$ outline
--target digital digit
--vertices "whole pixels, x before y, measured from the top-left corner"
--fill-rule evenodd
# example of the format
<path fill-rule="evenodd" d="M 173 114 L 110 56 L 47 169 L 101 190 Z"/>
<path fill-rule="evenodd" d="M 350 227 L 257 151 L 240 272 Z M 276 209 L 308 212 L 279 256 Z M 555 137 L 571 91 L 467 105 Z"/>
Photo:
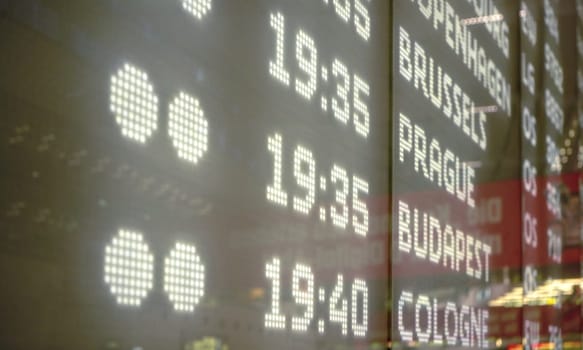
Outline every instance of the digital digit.
<path fill-rule="evenodd" d="M 560 264 L 562 260 L 562 236 L 560 232 L 557 232 L 550 227 L 547 231 L 547 237 L 548 241 L 547 244 L 548 255 L 554 263 Z"/>
<path fill-rule="evenodd" d="M 272 261 L 266 264 L 265 277 L 271 280 L 271 303 L 270 312 L 266 314 L 264 319 L 265 327 L 271 329 L 285 329 L 286 323 L 286 318 L 281 313 L 280 304 L 281 306 L 281 267 L 279 258 L 273 258 Z"/>
<path fill-rule="evenodd" d="M 370 32 L 371 26 L 369 12 L 367 7 L 365 4 L 366 2 L 367 6 L 370 2 L 370 0 L 355 0 L 355 13 L 354 20 L 357 33 L 363 40 L 368 41 L 370 37 Z"/>
<path fill-rule="evenodd" d="M 105 263 L 104 270 L 105 282 L 109 285 L 110 291 L 115 297 L 118 304 L 123 305 L 136 307 L 140 306 L 142 302 L 153 287 L 154 267 L 154 258 L 150 251 L 149 247 L 143 240 L 143 235 L 137 232 L 121 229 L 118 233 L 106 247 L 105 252 Z"/>
<path fill-rule="evenodd" d="M 205 270 L 196 251 L 195 246 L 181 243 L 177 243 L 165 260 L 164 267 L 164 289 L 173 305 L 175 310 L 181 312 L 193 312 L 196 306 L 204 295 L 205 281 Z"/>
<path fill-rule="evenodd" d="M 335 323 L 340 325 L 342 334 L 347 336 L 348 330 L 348 303 L 346 299 L 347 298 L 343 298 L 344 288 L 343 276 L 338 274 L 337 278 L 337 282 L 334 288 L 330 297 L 329 304 L 329 315 L 330 323 Z"/>
<path fill-rule="evenodd" d="M 368 208 L 365 202 L 360 199 L 360 194 L 368 195 L 369 191 L 369 186 L 367 182 L 356 176 L 353 176 L 352 203 L 352 210 L 353 212 L 352 221 L 355 231 L 355 233 L 362 236 L 366 236 L 369 228 L 369 217 Z"/>
<path fill-rule="evenodd" d="M 370 88 L 367 82 L 366 82 L 361 78 L 357 75 L 354 75 L 353 102 L 354 115 L 353 119 L 356 131 L 360 135 L 366 138 L 368 137 L 370 127 L 369 114 L 367 103 L 363 101 L 364 97 L 370 97 Z"/>
<path fill-rule="evenodd" d="M 556 145 L 548 135 L 546 137 L 546 147 L 547 145 L 546 154 L 546 158 L 548 169 L 552 172 L 560 172 L 562 168 L 560 160 L 560 155 Z"/>
<path fill-rule="evenodd" d="M 557 219 L 561 219 L 561 205 L 560 192 L 556 186 L 549 182 L 547 182 L 547 188 L 546 192 L 547 198 L 546 197 L 547 208 Z"/>
<path fill-rule="evenodd" d="M 534 350 L 540 341 L 540 323 L 533 321 L 525 320 L 524 325 L 524 332 L 526 340 L 525 350 Z"/>
<path fill-rule="evenodd" d="M 351 15 L 351 0 L 334 0 L 334 2 L 333 2 L 336 13 L 344 22 L 348 23 L 350 19 Z"/>
<path fill-rule="evenodd" d="M 292 316 L 292 330 L 299 332 L 306 332 L 314 316 L 314 276 L 310 267 L 302 264 L 296 264 L 292 274 L 292 296 L 296 304 L 304 306 L 304 312 L 302 316 Z"/>
<path fill-rule="evenodd" d="M 309 100 L 311 100 L 317 88 L 318 78 L 318 54 L 316 46 L 312 38 L 302 30 L 297 33 L 296 40 L 296 57 L 300 69 L 305 72 L 308 78 L 306 82 L 304 82 L 298 78 L 295 79 L 295 88 L 297 93 Z"/>
<path fill-rule="evenodd" d="M 121 130 L 123 136 L 143 144 L 147 142 L 157 129 L 158 125 L 158 98 L 155 93 L 153 85 L 150 82 L 147 74 L 130 64 L 125 64 L 116 74 L 111 77 L 110 86 L 110 110 L 115 115 L 115 119 Z"/>
<path fill-rule="evenodd" d="M 331 217 L 334 225 L 340 228 L 345 229 L 348 223 L 349 215 L 347 204 L 347 200 L 349 193 L 349 181 L 346 170 L 334 164 L 331 174 L 331 182 L 336 185 L 335 188 L 335 196 L 336 202 L 331 207 Z"/>
<path fill-rule="evenodd" d="M 282 206 L 288 206 L 288 200 L 287 193 L 282 188 L 282 172 L 283 164 L 282 160 L 283 156 L 282 136 L 278 133 L 273 136 L 268 137 L 268 151 L 272 154 L 274 159 L 273 164 L 273 184 L 266 187 L 266 195 L 268 200 Z"/>
<path fill-rule="evenodd" d="M 564 113 L 559 104 L 559 103 L 550 91 L 551 90 L 545 89 L 545 113 L 547 117 L 551 123 L 559 133 L 563 133 L 564 121 Z"/>
<path fill-rule="evenodd" d="M 352 331 L 355 337 L 365 337 L 368 329 L 368 288 L 364 280 L 359 279 L 355 279 L 352 286 L 351 295 L 351 321 Z"/>
<path fill-rule="evenodd" d="M 560 327 L 552 325 L 548 325 L 549 335 L 549 340 L 551 344 L 553 350 L 562 350 L 563 348 L 563 343 L 561 331 Z"/>
<path fill-rule="evenodd" d="M 337 88 L 336 97 L 332 97 L 332 106 L 334 117 L 344 124 L 347 124 L 350 118 L 349 92 L 351 82 L 347 67 L 342 62 L 335 58 L 332 65 L 332 72 L 337 82 Z"/>
<path fill-rule="evenodd" d="M 523 183 L 525 191 L 534 197 L 537 197 L 538 190 L 537 181 L 536 183 L 537 170 L 531 163 L 527 158 L 523 164 Z"/>
<path fill-rule="evenodd" d="M 523 110 L 522 116 L 523 136 L 528 140 L 532 147 L 536 147 L 537 142 L 536 125 L 536 120 L 534 116 L 526 106 L 525 106 Z"/>
<path fill-rule="evenodd" d="M 270 15 L 270 24 L 272 29 L 274 29 L 276 36 L 276 41 L 275 60 L 271 60 L 269 63 L 269 71 L 272 76 L 286 86 L 290 86 L 290 73 L 285 67 L 284 59 L 285 55 L 285 18 L 279 11 L 278 13 Z"/>
<path fill-rule="evenodd" d="M 294 196 L 293 201 L 293 206 L 295 211 L 305 214 L 309 214 L 315 202 L 316 184 L 316 165 L 315 160 L 311 151 L 299 145 L 294 152 L 294 176 L 299 187 L 305 189 L 306 193 L 304 198 Z"/>
<path fill-rule="evenodd" d="M 538 244 L 537 223 L 538 219 L 527 212 L 524 216 L 523 230 L 524 234 L 524 238 L 526 245 L 527 245 L 533 248 L 537 248 Z"/>
<path fill-rule="evenodd" d="M 527 265 L 524 269 L 524 276 L 523 287 L 524 295 L 526 296 L 535 291 L 537 287 L 537 284 L 538 272 L 533 266 L 529 265 Z"/>
<path fill-rule="evenodd" d="M 204 112 L 200 106 L 199 100 L 185 93 L 181 92 L 173 101 L 170 105 L 169 110 L 168 132 L 174 147 L 177 151 L 180 158 L 196 165 L 208 150 L 208 123 L 204 116 Z"/>

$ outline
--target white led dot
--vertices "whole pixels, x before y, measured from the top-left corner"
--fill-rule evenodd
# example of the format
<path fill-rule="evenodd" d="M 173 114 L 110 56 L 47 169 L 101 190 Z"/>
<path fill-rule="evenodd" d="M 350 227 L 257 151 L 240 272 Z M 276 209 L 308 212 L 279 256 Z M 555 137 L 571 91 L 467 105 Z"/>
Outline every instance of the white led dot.
<path fill-rule="evenodd" d="M 115 119 L 121 130 L 123 136 L 141 143 L 145 143 L 153 134 L 157 130 L 158 116 L 158 98 L 155 94 L 154 89 L 148 78 L 146 73 L 136 68 L 130 64 L 126 64 L 118 72 L 111 77 L 110 86 L 110 111 L 115 114 Z"/>
<path fill-rule="evenodd" d="M 137 307 L 139 306 L 153 287 L 154 263 L 154 259 L 147 244 L 143 242 L 143 234 L 121 229 L 118 233 L 106 247 L 105 252 L 104 276 L 105 282 L 110 286 L 110 291 L 115 297 L 118 304 Z"/>
<path fill-rule="evenodd" d="M 195 98 L 185 93 L 181 92 L 173 101 L 170 106 L 168 131 L 179 157 L 196 165 L 208 150 L 208 123 L 204 116 L 204 112 L 200 106 L 199 101 Z"/>
<path fill-rule="evenodd" d="M 193 312 L 196 306 L 204 295 L 205 277 L 205 270 L 196 251 L 195 246 L 181 243 L 177 243 L 165 260 L 164 269 L 164 289 L 173 305 L 175 310 L 181 312 Z"/>
<path fill-rule="evenodd" d="M 182 0 L 182 4 L 183 8 L 196 18 L 200 20 L 211 11 L 212 5 L 212 0 Z"/>
<path fill-rule="evenodd" d="M 319 212 L 320 221 L 325 222 L 327 217 L 326 208 L 324 207 L 320 207 Z"/>
<path fill-rule="evenodd" d="M 328 110 L 328 99 L 324 96 L 322 96 L 321 99 L 321 107 L 322 111 L 327 112 Z"/>
<path fill-rule="evenodd" d="M 351 14 L 351 1 L 349 0 L 334 0 L 334 6 L 336 13 L 344 22 L 348 22 L 350 20 Z"/>

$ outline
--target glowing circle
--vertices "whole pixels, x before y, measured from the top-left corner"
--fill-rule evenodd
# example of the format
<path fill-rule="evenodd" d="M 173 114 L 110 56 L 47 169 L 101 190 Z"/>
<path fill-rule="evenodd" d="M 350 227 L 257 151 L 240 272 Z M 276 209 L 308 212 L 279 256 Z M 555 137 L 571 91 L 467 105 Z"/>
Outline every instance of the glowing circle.
<path fill-rule="evenodd" d="M 181 243 L 177 243 L 167 258 L 166 256 L 164 267 L 164 289 L 173 305 L 175 310 L 181 312 L 193 312 L 195 308 L 199 303 L 204 294 L 204 268 L 194 246 Z"/>
<path fill-rule="evenodd" d="M 210 12 L 212 5 L 212 0 L 182 0 L 182 4 L 183 8 L 199 20 L 203 18 L 207 14 Z"/>
<path fill-rule="evenodd" d="M 105 282 L 110 286 L 110 291 L 115 297 L 118 304 L 138 307 L 146 297 L 148 293 L 153 287 L 153 281 L 154 269 L 153 256 L 150 252 L 147 244 L 143 242 L 143 234 L 121 229 L 106 248 L 105 253 Z"/>
<path fill-rule="evenodd" d="M 125 64 L 116 74 L 111 77 L 110 86 L 110 111 L 114 113 L 116 122 L 120 126 L 122 134 L 128 138 L 143 144 L 150 138 L 157 129 L 158 117 L 158 99 L 154 92 L 154 88 L 150 82 L 146 73 L 136 68 L 130 64 Z"/>
<path fill-rule="evenodd" d="M 204 155 L 208 149 L 208 123 L 204 116 L 204 112 L 201 108 L 197 99 L 185 93 L 181 92 L 173 101 L 170 106 L 169 115 L 169 134 L 172 140 L 173 145 L 177 151 L 179 157 L 196 165 Z"/>

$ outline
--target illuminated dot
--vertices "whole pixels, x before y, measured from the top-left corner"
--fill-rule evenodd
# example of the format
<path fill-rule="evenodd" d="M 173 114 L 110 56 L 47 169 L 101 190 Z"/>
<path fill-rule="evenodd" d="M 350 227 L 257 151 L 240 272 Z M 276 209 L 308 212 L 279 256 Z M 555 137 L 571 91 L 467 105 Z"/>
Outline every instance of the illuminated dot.
<path fill-rule="evenodd" d="M 186 244 L 177 243 L 167 258 L 166 256 L 164 267 L 164 288 L 175 310 L 181 312 L 193 312 L 195 308 L 199 303 L 204 294 L 205 275 L 204 268 L 194 246 Z"/>
<path fill-rule="evenodd" d="M 319 215 L 320 221 L 325 222 L 327 217 L 326 208 L 324 207 L 320 207 L 319 211 Z"/>
<path fill-rule="evenodd" d="M 322 80 L 325 82 L 327 82 L 329 78 L 329 73 L 328 69 L 324 66 L 321 68 L 321 72 Z"/>
<path fill-rule="evenodd" d="M 322 191 L 326 191 L 327 187 L 327 181 L 325 176 L 321 176 L 320 179 L 320 188 Z"/>
<path fill-rule="evenodd" d="M 348 22 L 350 20 L 351 14 L 351 5 L 349 0 L 334 0 L 334 5 L 336 13 L 344 22 Z"/>
<path fill-rule="evenodd" d="M 146 297 L 149 291 L 153 288 L 154 260 L 153 256 L 150 252 L 147 244 L 143 242 L 143 238 L 141 233 L 124 230 L 120 230 L 110 243 L 105 250 L 105 282 L 110 286 L 110 291 L 115 297 L 118 304 L 137 307 Z"/>
<path fill-rule="evenodd" d="M 326 299 L 325 290 L 324 288 L 319 288 L 318 293 L 318 299 L 320 303 L 325 303 Z"/>
<path fill-rule="evenodd" d="M 321 99 L 321 109 L 325 112 L 329 111 L 328 110 L 328 99 L 324 96 L 322 96 Z"/>
<path fill-rule="evenodd" d="M 209 13 L 212 7 L 212 0 L 182 0 L 182 4 L 183 8 L 199 20 Z"/>
<path fill-rule="evenodd" d="M 324 320 L 319 320 L 318 323 L 318 331 L 320 334 L 324 334 L 325 332 L 325 324 Z"/>
<path fill-rule="evenodd" d="M 125 64 L 116 74 L 111 77 L 110 86 L 110 111 L 114 113 L 116 122 L 120 126 L 122 134 L 128 138 L 143 144 L 150 138 L 157 129 L 158 107 L 158 99 L 150 82 L 146 73 L 129 64 Z"/>
<path fill-rule="evenodd" d="M 199 101 L 190 95 L 181 92 L 170 105 L 169 122 L 169 134 L 172 140 L 173 145 L 177 151 L 179 157 L 196 165 L 208 150 L 208 123 L 204 116 L 204 112 L 200 106 Z"/>

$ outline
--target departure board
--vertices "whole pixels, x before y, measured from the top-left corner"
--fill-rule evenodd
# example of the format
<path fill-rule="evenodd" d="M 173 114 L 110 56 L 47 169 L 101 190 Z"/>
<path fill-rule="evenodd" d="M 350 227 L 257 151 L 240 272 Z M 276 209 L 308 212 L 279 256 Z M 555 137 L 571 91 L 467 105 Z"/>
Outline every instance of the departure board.
<path fill-rule="evenodd" d="M 2 272 L 0 346 L 4 349 L 361 349 L 384 348 L 387 340 L 387 208 L 389 179 L 389 2 L 364 0 L 289 1 L 285 0 L 103 0 L 12 0 L 0 2 L 0 156 L 3 170 L 0 179 L 0 268 Z"/>
<path fill-rule="evenodd" d="M 391 168 L 393 197 L 392 209 L 392 344 L 394 349 L 439 347 L 462 349 L 500 347 L 496 343 L 503 321 L 498 309 L 489 304 L 508 289 L 519 286 L 520 278 L 520 212 L 520 194 L 518 165 L 520 160 L 519 119 L 514 117 L 517 105 L 518 69 L 517 49 L 518 3 L 507 1 L 434 1 L 394 1 L 393 39 L 393 163 Z"/>

